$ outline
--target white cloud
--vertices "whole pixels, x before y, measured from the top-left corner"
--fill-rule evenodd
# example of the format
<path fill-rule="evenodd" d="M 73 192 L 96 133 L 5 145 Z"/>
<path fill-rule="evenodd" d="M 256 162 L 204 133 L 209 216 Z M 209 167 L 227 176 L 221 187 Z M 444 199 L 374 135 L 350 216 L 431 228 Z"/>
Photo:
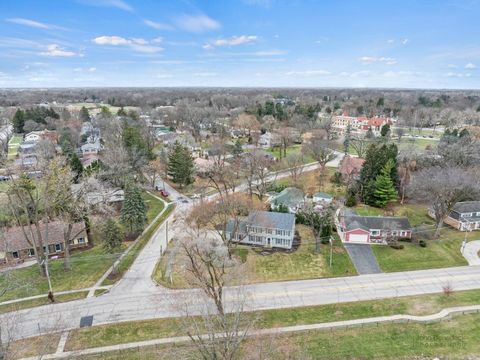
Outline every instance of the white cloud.
<path fill-rule="evenodd" d="M 454 64 L 448 64 L 447 67 L 450 68 L 458 68 L 458 66 Z"/>
<path fill-rule="evenodd" d="M 452 72 L 450 72 L 445 75 L 448 77 L 455 77 L 460 78 L 464 76 L 462 73 Z"/>
<path fill-rule="evenodd" d="M 404 39 L 401 41 L 402 45 L 406 45 L 409 41 L 409 39 L 405 39 L 407 38 Z"/>
<path fill-rule="evenodd" d="M 135 51 L 145 53 L 155 53 L 163 50 L 164 49 L 158 46 L 152 46 L 148 44 L 158 44 L 163 40 L 160 38 L 156 38 L 150 41 L 146 40 L 142 38 L 134 38 L 128 39 L 118 36 L 101 36 L 91 40 L 98 45 L 123 46 L 128 46 Z"/>
<path fill-rule="evenodd" d="M 68 57 L 75 56 L 75 52 L 65 50 L 61 48 L 58 44 L 51 44 L 47 46 L 47 51 L 41 52 L 39 54 L 44 56 L 59 57 Z"/>
<path fill-rule="evenodd" d="M 122 0 L 76 0 L 79 2 L 88 5 L 102 7 L 111 7 L 131 12 L 134 10 L 129 4 Z"/>
<path fill-rule="evenodd" d="M 51 29 L 52 27 L 51 25 L 32 20 L 23 18 L 10 18 L 6 20 L 6 21 L 17 24 L 36 28 L 45 29 Z"/>
<path fill-rule="evenodd" d="M 162 37 L 158 37 L 153 39 L 150 41 L 152 44 L 161 44 L 159 43 L 163 42 L 163 38 Z"/>
<path fill-rule="evenodd" d="M 206 44 L 202 45 L 202 48 L 206 50 L 210 50 L 214 48 L 214 46 L 213 45 L 209 43 L 204 43 Z"/>
<path fill-rule="evenodd" d="M 396 41 L 394 39 L 390 39 L 388 40 L 387 41 L 388 44 L 392 44 Z"/>
<path fill-rule="evenodd" d="M 146 19 L 142 22 L 144 22 L 144 24 L 152 28 L 159 30 L 170 30 L 174 29 L 170 25 L 153 21 L 151 20 Z"/>
<path fill-rule="evenodd" d="M 191 32 L 202 32 L 219 29 L 221 27 L 220 23 L 206 15 L 201 14 L 199 15 L 184 15 L 178 18 L 176 21 L 177 26 L 181 29 Z"/>
<path fill-rule="evenodd" d="M 290 71 L 285 73 L 285 75 L 290 76 L 323 76 L 332 74 L 328 71 L 324 70 L 307 70 L 305 71 Z"/>
<path fill-rule="evenodd" d="M 388 65 L 393 65 L 397 63 L 397 61 L 395 58 L 387 57 L 382 57 L 378 58 L 374 57 L 364 56 L 357 59 L 365 65 L 369 65 L 375 63 L 375 62 L 379 62 L 384 63 Z"/>
<path fill-rule="evenodd" d="M 160 73 L 158 74 L 154 77 L 161 79 L 172 78 L 173 76 L 172 74 L 166 73 Z"/>
<path fill-rule="evenodd" d="M 213 44 L 216 46 L 235 46 L 244 44 L 252 42 L 256 40 L 257 40 L 257 36 L 253 35 L 243 35 L 239 36 L 234 36 L 228 39 L 221 39 L 215 40 Z"/>
<path fill-rule="evenodd" d="M 95 72 L 97 69 L 95 67 L 91 67 L 87 70 L 90 72 Z"/>
<path fill-rule="evenodd" d="M 477 67 L 476 65 L 472 63 L 469 63 L 465 65 L 465 69 L 476 69 Z"/>
<path fill-rule="evenodd" d="M 279 50 L 268 50 L 264 51 L 258 51 L 253 54 L 256 56 L 278 56 L 287 54 L 287 51 Z"/>
<path fill-rule="evenodd" d="M 195 73 L 194 76 L 203 77 L 214 77 L 218 75 L 217 73 L 213 72 L 197 72 L 199 73 Z"/>

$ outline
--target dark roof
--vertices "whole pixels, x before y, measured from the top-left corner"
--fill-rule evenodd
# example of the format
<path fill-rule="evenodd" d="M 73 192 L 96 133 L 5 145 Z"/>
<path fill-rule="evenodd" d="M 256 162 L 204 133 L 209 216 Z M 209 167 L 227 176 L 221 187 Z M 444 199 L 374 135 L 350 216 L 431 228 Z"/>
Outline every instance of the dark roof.
<path fill-rule="evenodd" d="M 242 232 L 244 231 L 246 225 L 262 227 L 267 228 L 289 230 L 293 230 L 295 223 L 295 215 L 290 213 L 285 213 L 271 212 L 255 210 L 250 212 L 249 216 L 244 219 L 239 225 L 239 231 Z M 234 222 L 233 220 L 230 220 L 227 225 L 227 231 L 231 232 L 233 228 Z"/>
<path fill-rule="evenodd" d="M 9 251 L 24 250 L 32 248 L 25 238 L 21 226 L 10 228 L 2 234 L 0 234 L 0 251 Z M 52 244 L 63 243 L 64 239 L 63 236 L 64 224 L 60 221 L 49 222 L 48 231 L 48 244 Z M 83 222 L 74 224 L 71 233 L 71 237 L 77 235 L 75 238 L 86 237 L 85 225 Z M 45 226 L 42 222 L 40 226 L 42 236 L 45 237 Z M 24 227 L 30 239 L 31 235 L 28 226 Z M 34 229 L 34 236 L 37 238 L 36 233 Z M 32 224 L 32 230 L 35 227 Z M 45 243 L 45 239 L 42 239 Z"/>
<path fill-rule="evenodd" d="M 464 202 L 457 202 L 453 208 L 453 211 L 455 211 L 459 213 L 465 213 L 480 212 L 480 201 L 468 201 Z"/>
<path fill-rule="evenodd" d="M 348 231 L 360 228 L 365 230 L 376 229 L 405 230 L 411 229 L 411 226 L 407 217 L 392 217 L 370 216 L 346 215 L 345 220 L 346 230 Z"/>

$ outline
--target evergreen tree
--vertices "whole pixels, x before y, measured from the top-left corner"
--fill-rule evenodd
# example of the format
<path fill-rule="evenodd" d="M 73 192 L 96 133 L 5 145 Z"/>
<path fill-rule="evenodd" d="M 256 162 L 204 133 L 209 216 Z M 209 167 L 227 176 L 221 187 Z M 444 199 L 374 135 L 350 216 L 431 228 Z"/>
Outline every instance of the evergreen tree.
<path fill-rule="evenodd" d="M 381 136 L 383 137 L 387 137 L 390 133 L 390 125 L 388 124 L 386 124 L 381 127 Z"/>
<path fill-rule="evenodd" d="M 78 182 L 83 173 L 83 166 L 77 154 L 74 152 L 70 159 L 70 167 L 74 175 L 73 179 L 75 183 L 79 183 Z"/>
<path fill-rule="evenodd" d="M 389 159 L 382 169 L 381 173 L 376 177 L 375 181 L 374 200 L 374 204 L 379 207 L 385 207 L 388 203 L 393 202 L 397 200 L 397 192 L 394 185 L 390 175 L 394 164 L 392 159 Z"/>
<path fill-rule="evenodd" d="M 234 145 L 232 150 L 232 154 L 235 156 L 237 156 L 243 153 L 243 150 L 241 142 L 239 139 L 237 139 Z"/>
<path fill-rule="evenodd" d="M 141 232 L 144 228 L 146 224 L 147 220 L 147 207 L 143 199 L 142 194 L 139 188 L 131 184 L 127 184 L 125 191 L 125 197 L 122 208 L 121 213 L 121 220 L 124 225 L 128 228 L 130 232 L 134 233 Z"/>
<path fill-rule="evenodd" d="M 127 114 L 123 107 L 123 106 L 117 111 L 117 115 L 120 116 L 127 116 Z"/>
<path fill-rule="evenodd" d="M 374 204 L 375 181 L 378 175 L 381 174 L 383 168 L 387 162 L 391 159 L 394 164 L 390 170 L 390 178 L 395 186 L 398 182 L 398 176 L 396 167 L 398 150 L 395 144 L 378 146 L 373 144 L 367 149 L 365 161 L 360 172 L 360 191 L 361 197 L 364 203 L 370 205 Z"/>
<path fill-rule="evenodd" d="M 194 166 L 193 159 L 188 149 L 176 141 L 173 148 L 169 154 L 168 158 L 168 162 L 167 171 L 173 182 L 179 184 L 181 187 L 192 184 L 194 181 L 193 175 L 194 173 Z"/>
<path fill-rule="evenodd" d="M 470 136 L 469 132 L 467 128 L 465 128 L 460 131 L 459 136 L 461 138 L 468 138 Z"/>
<path fill-rule="evenodd" d="M 349 152 L 350 143 L 351 139 L 351 126 L 352 125 L 348 124 L 346 130 L 344 142 L 343 141 L 344 151 L 344 152 L 346 156 Z"/>
<path fill-rule="evenodd" d="M 123 231 L 119 225 L 116 221 L 112 219 L 108 219 L 104 226 L 102 230 L 104 241 L 103 246 L 106 252 L 110 253 L 114 253 L 120 250 L 124 237 Z"/>
<path fill-rule="evenodd" d="M 89 122 L 91 120 L 88 109 L 84 106 L 83 105 L 79 113 L 79 117 L 82 122 Z"/>
<path fill-rule="evenodd" d="M 153 160 L 155 156 L 154 156 L 153 152 L 149 147 L 142 134 L 138 126 L 131 126 L 126 119 L 122 125 L 122 139 L 125 146 L 128 150 L 131 155 L 135 155 L 139 153 L 144 156 L 149 160 Z"/>
<path fill-rule="evenodd" d="M 23 110 L 19 109 L 16 110 L 18 111 L 16 111 L 12 121 L 13 122 L 14 130 L 15 133 L 22 133 L 24 132 L 25 118 L 25 114 Z"/>

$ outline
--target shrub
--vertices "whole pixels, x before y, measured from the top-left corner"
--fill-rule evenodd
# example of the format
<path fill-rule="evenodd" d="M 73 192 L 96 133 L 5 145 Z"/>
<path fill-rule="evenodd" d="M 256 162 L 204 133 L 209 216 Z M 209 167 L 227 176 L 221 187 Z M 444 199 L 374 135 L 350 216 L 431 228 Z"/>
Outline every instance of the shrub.
<path fill-rule="evenodd" d="M 356 197 L 353 195 L 349 195 L 347 198 L 345 205 L 348 207 L 354 207 L 357 203 Z"/>
<path fill-rule="evenodd" d="M 389 246 L 392 248 L 398 250 L 404 249 L 404 245 L 402 244 L 393 244 Z"/>
<path fill-rule="evenodd" d="M 422 239 L 419 241 L 419 246 L 425 248 L 427 245 L 426 241 Z"/>

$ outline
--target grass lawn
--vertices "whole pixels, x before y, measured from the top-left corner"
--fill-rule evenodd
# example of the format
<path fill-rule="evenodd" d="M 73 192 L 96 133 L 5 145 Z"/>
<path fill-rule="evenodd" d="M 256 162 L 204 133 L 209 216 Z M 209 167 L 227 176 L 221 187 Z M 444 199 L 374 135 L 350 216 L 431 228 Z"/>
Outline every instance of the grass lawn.
<path fill-rule="evenodd" d="M 429 324 L 402 323 L 344 329 L 302 332 L 259 338 L 248 338 L 240 347 L 238 358 L 258 358 L 260 353 L 269 355 L 268 359 L 369 359 L 431 359 L 435 358 L 450 359 L 474 359 L 480 351 L 480 344 L 478 340 L 480 314 L 471 314 L 457 317 L 451 320 L 439 323 Z M 139 348 L 108 353 L 84 356 L 77 358 L 82 360 L 93 359 L 112 360 L 116 359 L 133 360 L 155 359 L 174 360 L 192 355 L 193 349 L 189 343 L 173 345 Z"/>
<path fill-rule="evenodd" d="M 23 141 L 23 136 L 18 134 L 14 134 L 16 135 L 13 135 L 9 142 L 8 153 L 8 159 L 11 160 L 15 159 L 15 158 L 17 154 L 20 143 Z"/>
<path fill-rule="evenodd" d="M 260 250 L 238 244 L 234 252 L 242 261 L 241 269 L 246 272 L 246 283 L 252 283 L 306 279 L 352 275 L 357 274 L 344 248 L 339 239 L 334 242 L 332 268 L 329 267 L 330 249 L 329 245 L 321 245 L 320 253 L 315 253 L 315 246 L 311 229 L 302 225 L 295 226 L 302 238 L 302 243 L 296 251 L 290 253 L 281 251 L 275 252 L 269 255 L 260 255 Z M 180 248 L 176 254 L 172 279 L 172 283 L 162 277 L 162 271 L 165 267 L 165 262 L 169 261 L 169 255 L 163 256 L 154 274 L 154 279 L 164 286 L 174 288 L 183 288 L 188 287 L 185 271 L 183 267 L 184 257 Z M 173 253 L 173 243 L 167 253 Z"/>
<path fill-rule="evenodd" d="M 49 269 L 54 291 L 61 291 L 86 288 L 91 287 L 106 270 L 112 265 L 118 254 L 106 254 L 100 243 L 94 247 L 81 252 L 74 252 L 71 257 L 72 270 L 67 272 L 63 271 L 63 259 L 53 260 L 49 261 Z M 46 278 L 41 276 L 37 266 L 34 265 L 29 267 L 13 270 L 9 272 L 8 276 L 2 273 L 0 277 L 0 288 L 4 288 L 8 284 L 16 284 L 15 288 L 8 291 L 0 298 L 0 302 L 9 300 L 48 293 L 48 286 Z"/>
<path fill-rule="evenodd" d="M 467 265 L 467 262 L 461 254 L 460 249 L 464 234 L 446 225 L 444 225 L 439 239 L 435 239 L 427 240 L 427 247 L 423 248 L 413 243 L 403 242 L 404 249 L 394 249 L 388 246 L 374 245 L 372 248 L 382 271 L 387 272 L 404 271 L 457 266 Z M 408 217 L 412 226 L 423 226 L 429 230 L 424 233 L 427 235 L 433 234 L 434 228 L 434 220 L 427 216 L 427 207 L 423 205 L 415 204 L 396 205 L 393 210 L 394 216 L 404 216 Z M 359 205 L 354 209 L 359 215 L 374 216 L 383 215 L 384 211 L 380 209 L 363 205 Z"/>
<path fill-rule="evenodd" d="M 23 301 L 21 302 L 3 305 L 0 305 L 0 313 L 2 313 L 35 307 L 45 305 L 51 304 L 46 296 L 41 298 Z M 55 302 L 60 303 L 75 300 L 86 298 L 88 292 L 84 291 L 82 292 L 59 295 L 55 296 Z"/>
<path fill-rule="evenodd" d="M 268 328 L 306 324 L 310 324 L 351 319 L 399 314 L 425 315 L 435 313 L 446 307 L 476 304 L 480 302 L 480 290 L 456 292 L 449 296 L 442 294 L 403 297 L 391 299 L 305 307 L 269 310 L 249 313 L 256 320 L 255 328 Z M 69 335 L 66 346 L 66 350 L 74 350 L 154 339 L 164 337 L 185 335 L 176 318 L 171 318 L 105 325 L 73 330 Z M 367 328 L 357 328 L 360 332 L 353 338 L 358 340 L 348 345 L 348 348 L 360 346 L 362 341 L 357 336 L 367 335 L 379 328 L 371 326 Z M 356 329 L 329 331 L 339 337 Z M 441 328 L 442 324 L 438 323 L 433 325 L 410 325 L 416 328 L 426 328 L 430 326 Z M 340 344 L 336 343 L 339 351 L 348 350 Z M 391 329 L 398 325 L 384 325 L 383 327 Z M 287 337 L 294 337 L 301 336 L 301 334 L 291 334 Z M 475 320 L 480 320 L 480 315 L 475 315 Z M 316 334 L 328 334 L 325 332 L 315 332 Z M 393 340 L 387 336 L 388 342 Z M 463 319 L 459 317 L 455 321 Z M 477 323 L 477 330 L 480 325 Z"/>
<path fill-rule="evenodd" d="M 346 187 L 342 185 L 338 185 L 334 184 L 331 180 L 332 176 L 336 173 L 336 168 L 331 168 L 327 167 L 323 182 L 321 185 L 319 180 L 320 174 L 319 170 L 304 172 L 299 176 L 296 186 L 300 188 L 308 195 L 312 195 L 317 192 L 325 192 L 331 194 L 336 197 L 341 197 L 345 196 Z M 287 186 L 295 186 L 291 177 L 286 177 L 276 181 L 277 184 Z"/>
<path fill-rule="evenodd" d="M 159 200 L 154 196 L 144 191 L 143 196 L 144 201 L 148 208 L 147 215 L 147 220 L 149 224 L 164 208 L 164 203 L 160 200 Z"/>
<path fill-rule="evenodd" d="M 280 160 L 275 166 L 275 170 L 282 170 L 290 167 L 284 159 L 284 155 L 283 151 L 278 148 L 269 148 L 264 151 L 271 154 L 277 159 Z M 302 145 L 294 145 L 287 148 L 287 156 L 290 154 L 301 154 L 302 149 Z M 306 164 L 311 163 L 316 161 L 309 155 L 303 155 L 303 163 Z"/>
<path fill-rule="evenodd" d="M 158 228 L 170 214 L 174 210 L 175 206 L 174 204 L 169 204 L 167 208 L 161 217 L 151 226 L 149 230 L 145 232 L 142 236 L 132 247 L 124 257 L 120 261 L 117 267 L 116 271 L 114 275 L 105 279 L 102 285 L 111 285 L 118 281 L 129 268 L 139 253 L 147 243 Z"/>
<path fill-rule="evenodd" d="M 10 182 L 11 181 L 1 181 L 0 184 L 0 193 L 6 193 L 8 189 Z"/>
<path fill-rule="evenodd" d="M 23 140 L 23 135 L 19 134 L 16 134 L 12 136 L 9 142 L 9 145 L 19 145 Z"/>

